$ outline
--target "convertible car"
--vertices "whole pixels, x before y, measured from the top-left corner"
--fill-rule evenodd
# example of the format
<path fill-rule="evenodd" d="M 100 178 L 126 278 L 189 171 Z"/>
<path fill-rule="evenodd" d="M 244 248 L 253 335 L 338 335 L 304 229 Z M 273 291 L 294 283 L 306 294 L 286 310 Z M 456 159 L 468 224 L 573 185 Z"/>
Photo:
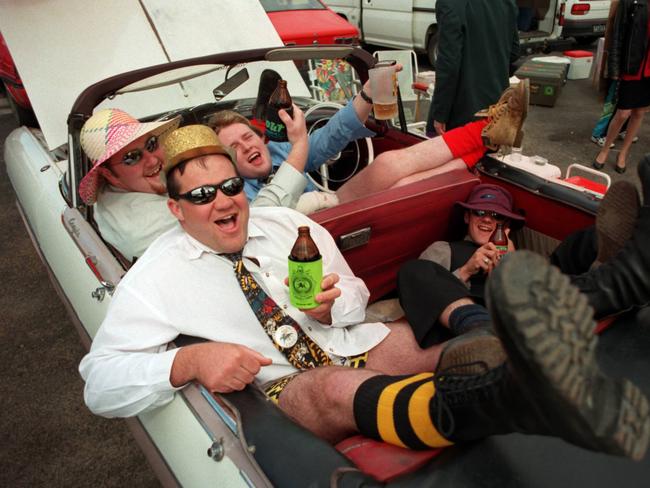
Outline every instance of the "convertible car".
<path fill-rule="evenodd" d="M 93 220 L 93 208 L 83 204 L 78 192 L 78 183 L 91 166 L 79 144 L 80 128 L 98 107 L 120 107 L 146 120 L 162 120 L 180 116 L 183 124 L 206 123 L 220 110 L 231 109 L 253 118 L 260 74 L 271 67 L 287 79 L 294 100 L 306 113 L 310 130 L 315 130 L 355 93 L 375 61 L 368 52 L 352 46 L 284 47 L 272 37 L 265 47 L 235 50 L 223 48 L 215 53 L 189 57 L 175 56 L 108 76 L 80 91 L 67 111 L 67 124 L 48 113 L 41 117 L 41 130 L 23 127 L 12 132 L 5 142 L 5 161 L 25 225 L 87 348 L 101 323 L 114 290 L 131 264 L 102 239 Z M 635 463 L 581 450 L 556 439 L 515 435 L 493 437 L 473 444 L 416 453 L 356 436 L 332 447 L 292 422 L 254 386 L 233 394 L 214 394 L 195 383 L 181 390 L 170 404 L 127 421 L 164 486 L 418 486 L 609 486 L 622 480 L 649 480 L 649 462 Z M 602 194 L 574 184 L 547 179 L 489 156 L 483 159 L 474 173 L 459 170 L 353 201 L 310 215 L 331 232 L 355 273 L 367 282 L 373 303 L 394 298 L 396 271 L 404 261 L 415 257 L 434 240 L 448 240 L 459 235 L 454 202 L 465 199 L 474 185 L 484 181 L 507 187 L 526 214 L 528 224 L 513 236 L 518 247 L 547 254 L 572 231 L 592 224 Z M 399 118 L 389 122 L 370 120 L 367 124 L 377 135 L 352 144 L 310 177 L 325 189 L 333 189 L 372 161 L 374 154 L 418 143 L 422 136 L 411 132 L 401 109 Z M 633 340 L 620 336 L 603 349 L 610 371 L 625 372 L 622 356 L 647 368 L 648 338 Z M 158 1 L 139 2 L 149 8 L 146 23 L 157 28 L 157 41 L 171 52 L 175 38 Z M 264 12 L 237 0 L 249 19 L 262 19 Z M 192 339 L 180 337 L 168 347 L 179 347 Z M 636 316 L 620 319 L 634 328 Z M 194 2 L 209 9 L 208 2 Z M 648 390 L 642 379 L 632 377 Z"/>

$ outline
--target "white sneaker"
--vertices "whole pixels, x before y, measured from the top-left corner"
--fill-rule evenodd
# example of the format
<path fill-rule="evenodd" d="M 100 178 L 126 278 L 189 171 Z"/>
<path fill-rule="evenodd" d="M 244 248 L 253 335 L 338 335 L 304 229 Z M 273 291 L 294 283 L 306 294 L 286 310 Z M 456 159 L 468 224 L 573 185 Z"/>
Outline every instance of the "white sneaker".
<path fill-rule="evenodd" d="M 604 147 L 606 139 L 605 137 L 596 137 L 592 135 L 590 138 L 591 142 L 592 142 L 596 144 L 601 147 Z M 615 145 L 613 142 L 610 146 L 610 148 L 613 148 Z"/>
<path fill-rule="evenodd" d="M 623 131 L 619 133 L 618 137 L 620 140 L 624 140 L 626 136 L 627 132 L 625 131 Z M 639 137 L 637 136 L 635 136 L 632 141 L 632 143 L 636 143 L 639 139 Z"/>
<path fill-rule="evenodd" d="M 322 209 L 330 208 L 339 204 L 337 194 L 318 191 L 309 191 L 301 195 L 295 208 L 297 211 L 307 215 Z"/>

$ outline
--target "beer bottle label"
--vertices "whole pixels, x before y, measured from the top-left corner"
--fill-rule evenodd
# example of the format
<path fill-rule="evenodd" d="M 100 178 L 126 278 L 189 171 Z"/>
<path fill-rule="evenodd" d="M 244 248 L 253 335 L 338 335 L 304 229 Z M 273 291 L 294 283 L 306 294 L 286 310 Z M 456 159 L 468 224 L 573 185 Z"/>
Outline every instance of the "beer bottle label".
<path fill-rule="evenodd" d="M 315 296 L 321 292 L 322 270 L 322 257 L 314 261 L 306 262 L 299 262 L 288 259 L 289 281 L 290 303 L 297 308 L 306 309 L 316 308 L 319 304 L 315 300 Z"/>
<path fill-rule="evenodd" d="M 500 258 L 508 252 L 508 246 L 506 245 L 496 245 L 496 247 L 498 254 L 499 258 Z"/>
<path fill-rule="evenodd" d="M 287 131 L 285 124 L 282 121 L 279 116 L 278 111 L 275 107 L 268 107 L 267 112 L 267 117 L 265 123 L 265 133 L 269 140 L 279 142 L 283 142 L 288 140 Z M 293 116 L 293 111 L 291 107 L 287 109 L 285 109 L 290 116 Z"/>

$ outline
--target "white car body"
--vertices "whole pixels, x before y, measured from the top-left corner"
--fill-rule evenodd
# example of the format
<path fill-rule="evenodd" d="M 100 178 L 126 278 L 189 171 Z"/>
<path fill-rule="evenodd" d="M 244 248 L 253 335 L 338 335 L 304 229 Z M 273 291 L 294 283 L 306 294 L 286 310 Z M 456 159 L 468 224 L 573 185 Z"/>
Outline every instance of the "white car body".
<path fill-rule="evenodd" d="M 568 38 L 573 38 L 582 43 L 588 43 L 599 37 L 604 36 L 611 2 L 611 0 L 565 0 L 561 14 L 561 23 L 563 27 L 563 37 Z"/>
<path fill-rule="evenodd" d="M 437 38 L 436 0 L 329 0 L 325 2 L 329 7 L 354 25 L 360 29 L 362 42 L 398 49 L 408 49 L 427 54 L 430 63 L 435 66 Z M 549 0 L 549 7 L 539 22 L 538 28 L 533 31 L 520 33 L 521 53 L 528 54 L 539 50 L 549 51 L 565 44 L 562 40 L 562 29 L 559 19 L 560 8 L 563 0 Z"/>

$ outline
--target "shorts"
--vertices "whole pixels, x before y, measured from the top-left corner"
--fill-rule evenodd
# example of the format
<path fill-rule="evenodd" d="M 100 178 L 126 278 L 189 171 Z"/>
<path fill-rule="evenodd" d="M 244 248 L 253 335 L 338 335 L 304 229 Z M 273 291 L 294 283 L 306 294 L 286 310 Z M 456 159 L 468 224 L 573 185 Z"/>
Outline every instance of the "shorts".
<path fill-rule="evenodd" d="M 616 108 L 626 110 L 642 108 L 650 106 L 650 78 L 644 78 L 640 80 L 620 80 L 618 90 L 618 99 Z"/>
<path fill-rule="evenodd" d="M 268 382 L 262 385 L 262 389 L 266 395 L 273 403 L 278 404 L 280 395 L 286 386 L 297 376 L 308 370 L 302 370 Z M 369 351 L 355 356 L 345 357 L 341 357 L 339 365 L 356 369 L 365 367 L 368 357 Z M 334 358 L 334 362 L 338 362 L 338 358 Z"/>

